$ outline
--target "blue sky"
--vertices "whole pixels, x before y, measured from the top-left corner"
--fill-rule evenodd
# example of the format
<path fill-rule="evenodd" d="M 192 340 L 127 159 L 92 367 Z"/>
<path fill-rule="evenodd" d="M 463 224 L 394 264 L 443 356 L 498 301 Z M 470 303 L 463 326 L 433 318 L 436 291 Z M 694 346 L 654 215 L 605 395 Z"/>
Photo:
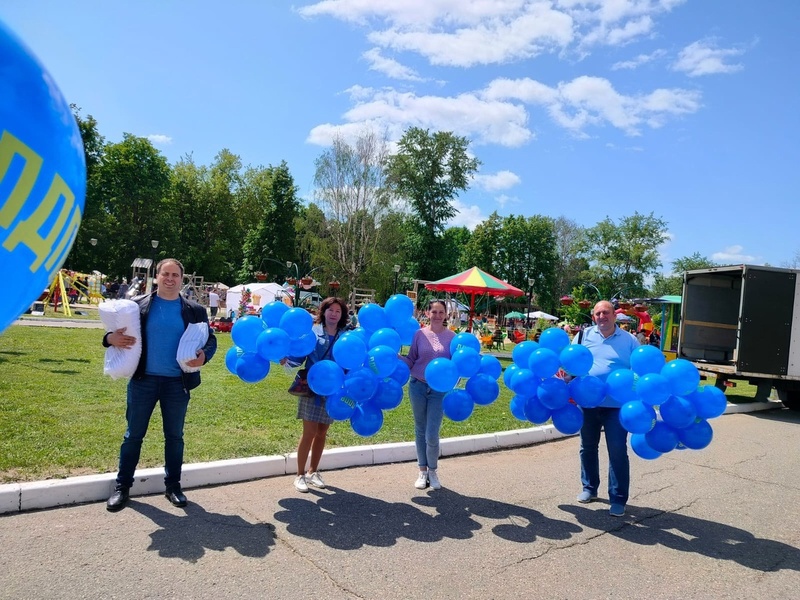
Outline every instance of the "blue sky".
<path fill-rule="evenodd" d="M 471 139 L 471 150 L 483 163 L 470 191 L 458 199 L 459 215 L 452 224 L 473 226 L 492 213 L 564 216 L 588 228 L 601 220 L 651 212 L 667 221 L 670 239 L 660 250 L 666 273 L 674 259 L 697 252 L 722 263 L 787 264 L 800 252 L 798 228 L 800 56 L 800 2 L 777 0 L 768 3 L 721 0 L 369 0 L 186 2 L 31 1 L 0 0 L 0 18 L 28 44 L 54 77 L 68 101 L 94 116 L 107 141 L 121 141 L 123 131 L 149 138 L 171 163 L 190 153 L 198 164 L 210 164 L 219 150 L 226 147 L 252 166 L 287 162 L 304 199 L 313 199 L 314 162 L 335 134 L 353 137 L 368 126 L 387 131 L 395 141 L 408 126 L 451 131 Z"/>

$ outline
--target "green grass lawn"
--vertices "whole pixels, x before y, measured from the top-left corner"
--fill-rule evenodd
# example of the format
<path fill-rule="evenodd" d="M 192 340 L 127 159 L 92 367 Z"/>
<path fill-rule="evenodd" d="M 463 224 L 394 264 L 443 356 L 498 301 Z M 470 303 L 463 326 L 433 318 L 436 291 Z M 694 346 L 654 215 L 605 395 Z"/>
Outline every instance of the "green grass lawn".
<path fill-rule="evenodd" d="M 100 345 L 103 330 L 12 326 L 0 336 L 0 482 L 17 482 L 81 474 L 115 472 L 119 447 L 125 428 L 125 400 L 126 380 L 113 380 L 103 375 L 104 348 Z M 288 453 L 295 449 L 300 432 L 295 399 L 286 393 L 291 378 L 281 368 L 275 366 L 264 381 L 247 385 L 224 368 L 224 353 L 232 346 L 229 334 L 218 334 L 218 355 L 202 369 L 203 385 L 193 391 L 185 430 L 186 462 L 193 462 Z M 508 408 L 512 393 L 501 383 L 501 396 L 490 406 L 476 406 L 472 416 L 459 424 L 445 418 L 441 437 L 449 437 L 526 428 L 533 425 L 513 418 Z M 334 423 L 329 430 L 329 448 L 413 440 L 413 421 L 407 397 L 397 409 L 385 412 L 385 424 L 377 434 L 366 439 L 355 434 L 346 421 Z M 163 438 L 157 410 L 143 448 L 140 467 L 150 467 L 163 465 Z M 741 382 L 726 392 L 731 402 L 751 402 L 756 389 Z"/>

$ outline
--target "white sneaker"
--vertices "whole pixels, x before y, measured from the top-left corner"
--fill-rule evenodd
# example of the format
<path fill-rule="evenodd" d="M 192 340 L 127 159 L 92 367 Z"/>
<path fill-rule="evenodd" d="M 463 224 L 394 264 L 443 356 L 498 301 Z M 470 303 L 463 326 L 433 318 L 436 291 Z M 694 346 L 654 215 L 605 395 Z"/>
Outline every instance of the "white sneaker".
<path fill-rule="evenodd" d="M 320 488 L 325 488 L 326 486 L 320 475 L 318 471 L 316 471 L 306 476 L 306 483 L 315 487 Z"/>
<path fill-rule="evenodd" d="M 430 485 L 433 490 L 438 490 L 442 488 L 436 469 L 428 469 L 428 477 Z"/>
<path fill-rule="evenodd" d="M 298 492 L 305 493 L 309 491 L 305 476 L 303 475 L 298 475 L 294 481 L 294 486 Z"/>
<path fill-rule="evenodd" d="M 415 483 L 415 488 L 420 490 L 428 488 L 429 483 L 428 479 L 428 475 L 429 471 L 423 471 L 421 470 Z"/>

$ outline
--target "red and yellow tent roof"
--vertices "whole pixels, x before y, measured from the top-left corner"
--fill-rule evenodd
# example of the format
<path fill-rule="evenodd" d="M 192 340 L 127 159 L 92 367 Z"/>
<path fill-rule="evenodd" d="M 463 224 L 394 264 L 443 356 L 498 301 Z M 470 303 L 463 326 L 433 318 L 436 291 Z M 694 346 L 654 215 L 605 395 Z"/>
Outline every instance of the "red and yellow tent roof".
<path fill-rule="evenodd" d="M 425 287 L 432 290 L 450 292 L 460 292 L 470 294 L 485 294 L 493 296 L 519 296 L 524 295 L 524 291 L 497 278 L 476 267 L 472 268 L 457 274 L 432 282 L 427 283 Z"/>

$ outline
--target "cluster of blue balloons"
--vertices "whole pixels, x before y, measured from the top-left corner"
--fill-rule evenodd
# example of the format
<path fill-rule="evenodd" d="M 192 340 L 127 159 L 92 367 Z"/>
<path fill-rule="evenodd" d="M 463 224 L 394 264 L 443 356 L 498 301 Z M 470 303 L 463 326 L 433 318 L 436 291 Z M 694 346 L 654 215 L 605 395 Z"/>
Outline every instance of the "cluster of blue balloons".
<path fill-rule="evenodd" d="M 450 419 L 457 422 L 467 419 L 473 412 L 475 405 L 488 405 L 495 401 L 499 394 L 498 379 L 502 371 L 502 367 L 498 359 L 491 355 L 482 355 L 479 338 L 468 332 L 463 332 L 456 335 L 450 343 L 451 358 L 440 357 L 433 360 L 425 367 L 425 379 L 430 388 L 440 392 L 447 392 L 443 399 L 443 413 Z M 464 389 L 455 387 L 462 378 L 467 380 Z"/>
<path fill-rule="evenodd" d="M 264 379 L 269 374 L 271 362 L 278 363 L 287 356 L 304 357 L 312 352 L 317 342 L 317 336 L 312 332 L 313 318 L 304 308 L 291 308 L 282 302 L 275 301 L 263 307 L 261 316 L 249 315 L 237 319 L 230 331 L 234 345 L 226 354 L 225 363 L 229 371 L 247 383 L 255 383 Z"/>
<path fill-rule="evenodd" d="M 631 433 L 630 444 L 635 454 L 645 459 L 654 459 L 675 449 L 702 449 L 709 445 L 713 437 L 713 430 L 707 420 L 720 416 L 726 409 L 727 401 L 722 391 L 713 386 L 699 386 L 700 374 L 691 362 L 681 359 L 666 362 L 662 353 L 653 346 L 643 346 L 636 349 L 631 356 L 631 368 L 612 372 L 606 380 L 607 394 L 622 404 L 620 411 L 620 421 L 624 428 Z"/>
<path fill-rule="evenodd" d="M 510 410 L 517 419 L 539 424 L 552 420 L 554 427 L 562 433 L 573 434 L 579 431 L 583 423 L 583 413 L 578 406 L 598 406 L 605 396 L 605 384 L 600 379 L 588 375 L 593 363 L 593 355 L 584 345 L 571 345 L 569 335 L 560 328 L 552 327 L 541 331 L 539 342 L 523 341 L 515 347 L 512 353 L 513 363 L 506 368 L 503 379 L 507 387 L 515 394 L 510 401 Z M 562 370 L 575 378 L 568 384 L 563 378 L 555 376 Z"/>
<path fill-rule="evenodd" d="M 326 409 L 330 417 L 336 420 L 349 420 L 354 433 L 365 437 L 372 436 L 380 430 L 384 421 L 383 411 L 393 409 L 400 405 L 403 397 L 403 386 L 408 382 L 410 375 L 409 367 L 397 357 L 402 346 L 410 344 L 420 324 L 413 318 L 414 304 L 406 295 L 397 294 L 390 297 L 382 308 L 379 304 L 365 304 L 358 313 L 359 327 L 340 336 L 332 348 L 332 360 L 319 361 L 310 368 L 308 374 L 309 387 L 316 393 L 326 397 Z"/>

